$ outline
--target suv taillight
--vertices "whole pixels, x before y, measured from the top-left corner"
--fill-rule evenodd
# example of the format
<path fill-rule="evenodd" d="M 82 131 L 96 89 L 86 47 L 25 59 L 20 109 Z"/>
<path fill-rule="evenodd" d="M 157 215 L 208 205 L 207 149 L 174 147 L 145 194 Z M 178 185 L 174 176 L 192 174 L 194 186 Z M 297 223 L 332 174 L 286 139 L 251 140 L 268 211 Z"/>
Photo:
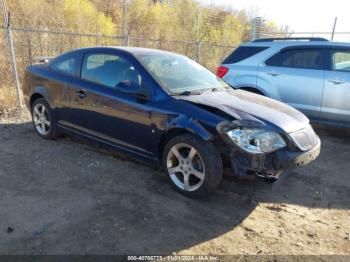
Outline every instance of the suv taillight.
<path fill-rule="evenodd" d="M 221 78 L 223 78 L 229 70 L 228 68 L 224 66 L 220 66 L 217 70 L 217 76 Z"/>

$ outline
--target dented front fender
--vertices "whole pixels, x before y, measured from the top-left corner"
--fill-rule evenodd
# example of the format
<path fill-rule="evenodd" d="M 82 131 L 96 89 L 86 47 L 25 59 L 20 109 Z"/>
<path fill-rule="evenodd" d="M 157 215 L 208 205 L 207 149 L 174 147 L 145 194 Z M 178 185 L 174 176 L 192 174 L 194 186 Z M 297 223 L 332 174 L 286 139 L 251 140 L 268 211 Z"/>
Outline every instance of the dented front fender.
<path fill-rule="evenodd" d="M 210 140 L 214 138 L 214 135 L 209 131 L 198 121 L 192 118 L 189 118 L 183 115 L 181 115 L 177 117 L 172 119 L 167 123 L 166 127 L 166 131 L 170 131 L 172 129 L 176 128 L 180 128 L 199 136 L 204 140 L 206 141 Z"/>

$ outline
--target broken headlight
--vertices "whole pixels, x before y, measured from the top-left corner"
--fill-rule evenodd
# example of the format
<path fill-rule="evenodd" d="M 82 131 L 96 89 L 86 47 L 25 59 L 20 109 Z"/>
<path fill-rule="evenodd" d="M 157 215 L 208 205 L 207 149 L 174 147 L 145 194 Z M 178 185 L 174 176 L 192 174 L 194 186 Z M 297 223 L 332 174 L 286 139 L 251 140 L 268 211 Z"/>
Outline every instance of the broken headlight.
<path fill-rule="evenodd" d="M 227 134 L 232 140 L 236 144 L 242 149 L 247 152 L 259 154 L 260 153 L 267 153 L 275 151 L 282 148 L 286 146 L 286 144 L 282 137 L 276 132 L 271 130 L 252 128 L 246 128 L 242 127 L 240 128 L 234 129 L 227 132 Z"/>

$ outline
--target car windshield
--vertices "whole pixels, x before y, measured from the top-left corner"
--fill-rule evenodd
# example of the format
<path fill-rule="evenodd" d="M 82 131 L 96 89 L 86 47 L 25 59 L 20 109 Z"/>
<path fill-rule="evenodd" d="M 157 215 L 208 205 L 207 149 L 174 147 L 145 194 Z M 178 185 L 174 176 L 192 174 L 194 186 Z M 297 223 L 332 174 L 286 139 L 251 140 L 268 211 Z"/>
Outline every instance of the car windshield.
<path fill-rule="evenodd" d="M 165 88 L 173 94 L 183 94 L 187 92 L 190 93 L 194 91 L 201 91 L 224 88 L 228 88 L 229 86 L 214 74 L 204 67 L 192 60 L 184 56 L 168 53 L 170 54 L 142 54 L 137 56 L 142 63 L 146 68 L 163 86 Z"/>

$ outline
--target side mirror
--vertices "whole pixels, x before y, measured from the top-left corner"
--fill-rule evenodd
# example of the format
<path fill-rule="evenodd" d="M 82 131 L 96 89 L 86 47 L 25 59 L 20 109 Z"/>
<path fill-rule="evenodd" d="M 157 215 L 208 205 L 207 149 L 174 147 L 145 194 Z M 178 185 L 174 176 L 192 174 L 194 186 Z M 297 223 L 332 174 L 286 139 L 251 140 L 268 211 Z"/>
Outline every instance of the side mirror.
<path fill-rule="evenodd" d="M 132 81 L 120 81 L 116 86 L 116 88 L 123 92 L 128 93 L 137 93 L 141 88 L 141 86 L 136 83 Z"/>
<path fill-rule="evenodd" d="M 128 81 L 123 81 L 119 82 L 116 86 L 116 88 L 122 92 L 130 94 L 134 94 L 138 99 L 143 100 L 147 100 L 149 96 L 148 92 L 137 83 L 136 82 L 127 80 Z"/>

